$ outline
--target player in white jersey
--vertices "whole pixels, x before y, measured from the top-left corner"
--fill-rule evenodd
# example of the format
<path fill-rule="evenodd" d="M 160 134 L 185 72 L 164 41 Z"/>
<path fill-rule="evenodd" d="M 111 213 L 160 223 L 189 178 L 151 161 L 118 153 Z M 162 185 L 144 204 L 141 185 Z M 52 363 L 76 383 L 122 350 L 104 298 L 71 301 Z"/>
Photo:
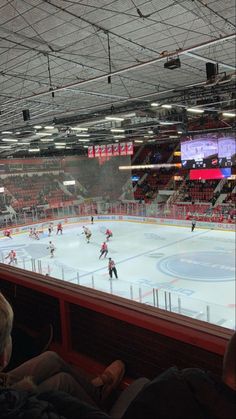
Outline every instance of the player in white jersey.
<path fill-rule="evenodd" d="M 49 246 L 46 248 L 50 250 L 50 253 L 52 259 L 54 256 L 55 246 L 52 242 L 52 241 L 49 242 Z"/>
<path fill-rule="evenodd" d="M 88 244 L 90 241 L 90 240 L 92 233 L 90 229 L 88 227 L 84 226 L 83 227 L 84 232 L 82 232 L 86 235 L 85 236 Z"/>

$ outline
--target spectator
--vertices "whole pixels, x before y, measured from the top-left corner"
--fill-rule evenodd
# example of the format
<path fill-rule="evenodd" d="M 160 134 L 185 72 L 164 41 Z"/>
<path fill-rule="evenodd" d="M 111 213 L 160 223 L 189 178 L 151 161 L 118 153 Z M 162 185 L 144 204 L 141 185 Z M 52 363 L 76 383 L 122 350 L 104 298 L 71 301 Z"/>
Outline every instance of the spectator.
<path fill-rule="evenodd" d="M 230 340 L 226 349 L 223 364 L 222 380 L 198 368 L 191 368 L 179 370 L 175 367 L 169 369 L 149 383 L 142 389 L 131 403 L 125 413 L 122 419 L 189 419 L 231 419 L 235 418 L 236 408 L 236 331 Z"/>
<path fill-rule="evenodd" d="M 47 351 L 40 355 L 27 361 L 16 368 L 8 372 L 0 374 L 0 386 L 14 388 L 19 390 L 36 391 L 40 393 L 46 392 L 52 390 L 64 391 L 69 394 L 78 398 L 83 401 L 96 406 L 102 406 L 111 393 L 120 383 L 124 374 L 124 364 L 118 360 L 114 362 L 103 371 L 102 375 L 91 380 L 82 372 L 77 371 L 67 364 L 55 352 Z M 10 305 L 0 292 L 0 371 L 5 369 L 10 361 L 12 349 L 11 333 L 13 321 L 13 312 Z"/>

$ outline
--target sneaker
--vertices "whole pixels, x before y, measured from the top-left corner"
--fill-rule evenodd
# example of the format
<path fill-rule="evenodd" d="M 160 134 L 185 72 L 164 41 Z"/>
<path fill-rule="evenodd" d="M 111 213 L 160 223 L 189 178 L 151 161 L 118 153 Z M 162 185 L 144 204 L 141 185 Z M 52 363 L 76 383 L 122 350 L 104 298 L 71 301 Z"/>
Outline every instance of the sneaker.
<path fill-rule="evenodd" d="M 122 380 L 124 376 L 125 371 L 125 367 L 124 363 L 120 360 L 116 360 L 106 368 L 102 374 L 95 378 L 91 381 L 94 386 L 97 387 L 101 387 L 101 400 L 102 402 L 108 398 L 112 392 L 114 390 L 118 387 Z"/>

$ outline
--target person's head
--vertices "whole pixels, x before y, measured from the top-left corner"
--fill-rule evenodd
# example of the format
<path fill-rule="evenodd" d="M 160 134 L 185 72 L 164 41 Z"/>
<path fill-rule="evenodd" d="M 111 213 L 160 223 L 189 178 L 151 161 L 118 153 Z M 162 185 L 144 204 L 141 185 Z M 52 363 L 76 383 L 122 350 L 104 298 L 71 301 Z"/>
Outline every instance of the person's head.
<path fill-rule="evenodd" d="M 5 368 L 8 364 L 10 360 L 12 351 L 12 347 L 11 334 L 13 322 L 13 311 L 9 303 L 8 302 L 0 292 L 0 371 Z"/>
<path fill-rule="evenodd" d="M 50 244 L 52 244 L 51 240 L 49 243 Z"/>
<path fill-rule="evenodd" d="M 111 260 L 111 258 L 108 259 Z"/>
<path fill-rule="evenodd" d="M 236 332 L 234 332 L 233 336 L 232 336 L 227 345 L 224 356 L 223 365 L 223 374 L 222 376 L 224 383 L 236 391 Z"/>

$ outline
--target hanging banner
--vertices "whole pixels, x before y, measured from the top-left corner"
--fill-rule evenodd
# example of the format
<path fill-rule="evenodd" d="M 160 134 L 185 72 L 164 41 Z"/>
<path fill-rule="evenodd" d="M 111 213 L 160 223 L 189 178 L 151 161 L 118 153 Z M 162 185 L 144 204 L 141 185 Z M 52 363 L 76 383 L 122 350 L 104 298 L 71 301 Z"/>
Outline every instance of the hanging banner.
<path fill-rule="evenodd" d="M 100 145 L 95 145 L 94 148 L 94 156 L 96 157 L 100 157 L 101 150 Z"/>
<path fill-rule="evenodd" d="M 134 150 L 133 149 L 133 142 L 127 142 L 126 145 L 126 149 L 127 155 L 133 155 Z"/>
<path fill-rule="evenodd" d="M 126 151 L 126 143 L 120 143 L 120 154 L 121 156 L 125 156 L 127 154 Z"/>
<path fill-rule="evenodd" d="M 88 158 L 94 158 L 94 147 L 93 146 L 89 146 L 88 149 Z"/>
<path fill-rule="evenodd" d="M 109 156 L 113 156 L 113 145 L 112 144 L 108 144 L 107 147 L 107 154 L 108 158 Z"/>
<path fill-rule="evenodd" d="M 105 145 L 101 145 L 100 148 L 100 156 L 102 157 L 106 157 L 107 155 L 107 146 Z"/>
<path fill-rule="evenodd" d="M 113 144 L 113 156 L 119 156 L 120 152 L 119 154 L 119 144 L 117 143 L 118 144 Z"/>

